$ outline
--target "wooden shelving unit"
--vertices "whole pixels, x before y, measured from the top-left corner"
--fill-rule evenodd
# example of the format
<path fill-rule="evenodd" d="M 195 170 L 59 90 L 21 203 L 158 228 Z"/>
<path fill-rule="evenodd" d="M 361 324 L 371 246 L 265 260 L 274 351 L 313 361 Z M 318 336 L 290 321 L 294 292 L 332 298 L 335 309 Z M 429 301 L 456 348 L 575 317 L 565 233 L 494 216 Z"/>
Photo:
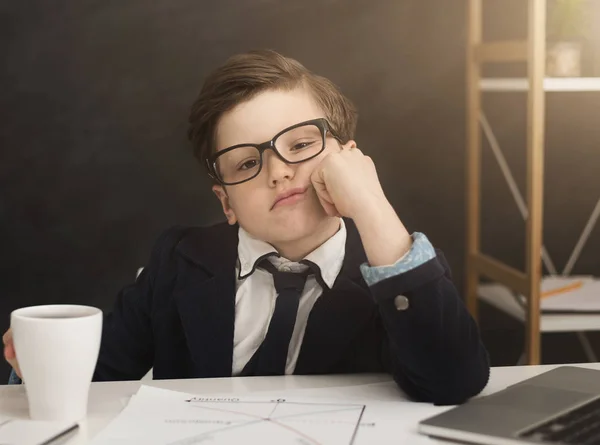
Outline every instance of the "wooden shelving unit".
<path fill-rule="evenodd" d="M 545 98 L 544 90 L 546 39 L 546 0 L 529 0 L 527 41 L 510 41 L 486 43 L 482 41 L 483 0 L 468 0 L 468 32 L 466 65 L 467 79 L 467 246 L 466 273 L 466 302 L 471 313 L 477 318 L 479 276 L 484 275 L 527 297 L 525 350 L 527 364 L 540 364 L 540 313 L 539 309 L 540 285 L 542 274 L 540 253 L 542 247 L 543 183 Z M 527 184 L 526 199 L 529 209 L 526 221 L 526 271 L 520 271 L 480 252 L 481 147 L 482 137 L 480 130 L 482 65 L 486 63 L 500 63 L 504 62 L 522 62 L 527 64 L 528 79 L 527 102 Z"/>
<path fill-rule="evenodd" d="M 467 98 L 467 188 L 466 303 L 473 316 L 477 318 L 479 297 L 525 324 L 524 363 L 533 365 L 540 364 L 541 332 L 576 331 L 589 359 L 596 361 L 594 352 L 583 331 L 600 330 L 600 314 L 551 315 L 540 315 L 540 287 L 542 279 L 542 259 L 552 275 L 559 275 L 542 243 L 543 223 L 544 140 L 545 132 L 545 93 L 550 92 L 600 92 L 600 78 L 545 78 L 546 32 L 546 0 L 528 0 L 528 36 L 526 41 L 482 42 L 483 0 L 468 0 L 468 32 L 466 66 Z M 480 251 L 481 152 L 483 135 L 489 143 L 526 224 L 526 271 L 520 271 Z M 520 92 L 527 95 L 527 140 L 526 193 L 522 196 L 506 162 L 491 127 L 482 109 L 482 93 Z M 504 78 L 482 79 L 482 66 L 487 63 L 515 63 L 526 63 L 528 76 L 524 78 Z M 563 273 L 569 273 L 592 229 L 600 217 L 600 204 L 599 200 Z M 525 307 L 518 305 L 513 297 L 515 293 L 525 296 Z M 480 285 L 479 281 L 482 276 L 491 279 L 495 284 Z"/>

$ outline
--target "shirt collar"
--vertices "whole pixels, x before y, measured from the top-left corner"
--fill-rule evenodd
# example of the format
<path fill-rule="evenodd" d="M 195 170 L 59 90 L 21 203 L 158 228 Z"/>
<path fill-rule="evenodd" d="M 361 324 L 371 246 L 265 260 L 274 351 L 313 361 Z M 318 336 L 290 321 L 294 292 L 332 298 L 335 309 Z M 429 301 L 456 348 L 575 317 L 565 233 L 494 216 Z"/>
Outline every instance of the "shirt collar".
<path fill-rule="evenodd" d="M 319 247 L 307 255 L 304 259 L 316 264 L 320 269 L 323 280 L 328 287 L 332 287 L 342 267 L 345 254 L 345 249 L 347 233 L 344 221 L 340 218 L 340 228 L 335 234 Z M 285 265 L 290 266 L 292 270 L 297 269 L 293 266 L 304 266 L 286 259 L 280 256 L 272 245 L 253 237 L 240 226 L 239 230 L 238 255 L 239 279 L 243 279 L 252 274 L 260 261 L 266 257 L 271 256 L 277 257 L 272 262 L 279 268 Z"/>

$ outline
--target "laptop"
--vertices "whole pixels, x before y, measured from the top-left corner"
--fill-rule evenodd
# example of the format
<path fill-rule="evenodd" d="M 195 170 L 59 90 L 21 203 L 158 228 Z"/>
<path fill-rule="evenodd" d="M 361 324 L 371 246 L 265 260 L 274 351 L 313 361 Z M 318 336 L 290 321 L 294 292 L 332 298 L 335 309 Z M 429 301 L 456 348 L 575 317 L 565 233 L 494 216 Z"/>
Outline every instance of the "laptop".
<path fill-rule="evenodd" d="M 478 397 L 438 415 L 425 419 L 418 424 L 418 431 L 423 434 L 437 438 L 467 443 L 486 445 L 547 444 L 600 444 L 600 370 L 596 370 L 570 366 L 561 366 L 488 396 Z"/>

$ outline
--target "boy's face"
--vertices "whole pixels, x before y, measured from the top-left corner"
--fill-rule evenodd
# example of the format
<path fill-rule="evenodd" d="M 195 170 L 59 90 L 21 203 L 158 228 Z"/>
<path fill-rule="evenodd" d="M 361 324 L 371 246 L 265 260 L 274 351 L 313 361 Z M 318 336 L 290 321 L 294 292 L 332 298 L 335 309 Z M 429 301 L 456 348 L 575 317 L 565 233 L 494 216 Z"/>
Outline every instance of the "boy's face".
<path fill-rule="evenodd" d="M 283 243 L 289 243 L 313 235 L 331 221 L 323 209 L 311 184 L 310 177 L 316 167 L 328 153 L 340 150 L 340 146 L 334 138 L 327 134 L 324 151 L 316 157 L 305 162 L 297 164 L 286 164 L 270 149 L 263 152 L 263 167 L 258 176 L 246 182 L 230 186 L 214 186 L 213 189 L 220 200 L 225 214 L 230 224 L 237 223 L 253 236 L 276 246 Z M 216 132 L 216 146 L 218 151 L 237 144 L 250 143 L 259 144 L 271 139 L 282 130 L 298 123 L 325 116 L 310 94 L 301 87 L 290 91 L 276 90 L 263 92 L 249 101 L 239 105 L 221 117 Z M 275 204 L 281 194 L 297 188 L 304 192 Z"/>

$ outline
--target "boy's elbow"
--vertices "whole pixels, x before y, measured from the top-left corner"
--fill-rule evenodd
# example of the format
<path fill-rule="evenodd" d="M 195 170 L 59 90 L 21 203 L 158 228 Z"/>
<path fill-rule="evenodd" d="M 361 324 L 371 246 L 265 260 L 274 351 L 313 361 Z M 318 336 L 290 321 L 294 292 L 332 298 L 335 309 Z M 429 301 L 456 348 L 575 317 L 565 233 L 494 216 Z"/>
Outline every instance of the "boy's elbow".
<path fill-rule="evenodd" d="M 480 394 L 487 385 L 490 374 L 490 369 L 487 362 L 474 364 L 467 369 L 460 368 L 458 373 L 453 375 L 450 379 L 441 382 L 435 389 L 431 402 L 436 405 L 458 405 L 466 402 L 471 398 Z"/>
<path fill-rule="evenodd" d="M 394 378 L 399 387 L 413 400 L 442 406 L 449 405 L 459 405 L 480 394 L 487 385 L 490 377 L 490 367 L 487 352 L 483 350 L 480 357 L 460 363 L 455 362 L 451 365 L 441 368 L 433 375 L 428 378 L 419 378 L 409 379 L 405 377 L 395 376 Z"/>

